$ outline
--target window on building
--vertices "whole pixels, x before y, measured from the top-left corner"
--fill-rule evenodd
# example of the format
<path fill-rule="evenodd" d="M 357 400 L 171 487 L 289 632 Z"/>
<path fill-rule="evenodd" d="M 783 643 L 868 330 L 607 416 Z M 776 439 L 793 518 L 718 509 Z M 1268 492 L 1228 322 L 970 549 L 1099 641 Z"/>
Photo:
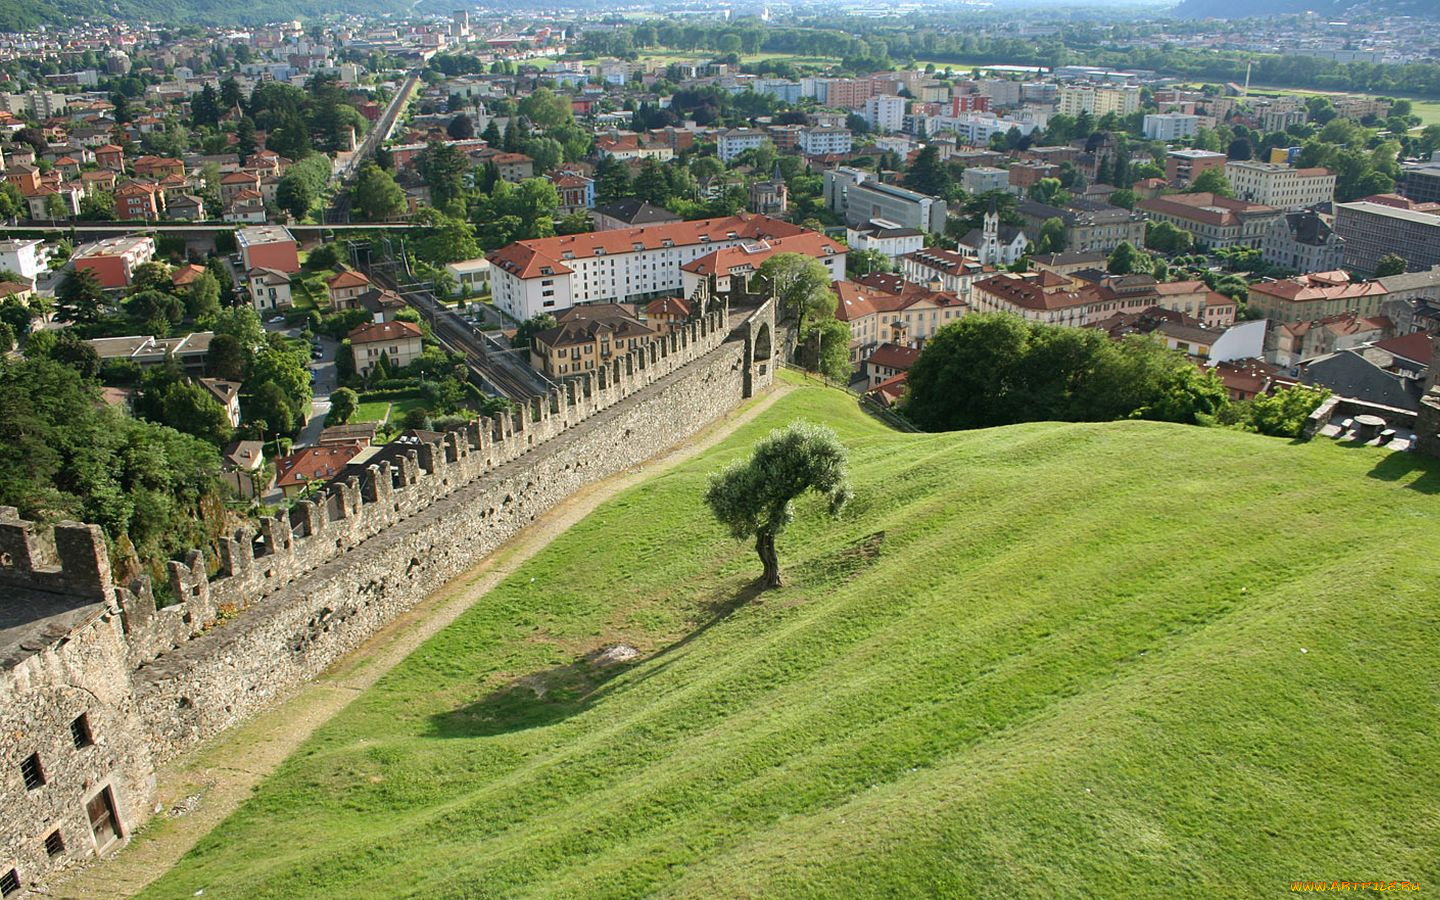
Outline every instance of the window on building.
<path fill-rule="evenodd" d="M 88 714 L 82 714 L 71 722 L 70 728 L 74 745 L 78 750 L 94 745 L 93 735 L 88 720 Z"/>
<path fill-rule="evenodd" d="M 46 785 L 46 777 L 38 753 L 33 753 L 21 763 L 21 773 L 27 789 L 34 790 Z"/>
<path fill-rule="evenodd" d="M 59 856 L 65 852 L 65 844 L 60 830 L 56 829 L 46 836 L 44 844 L 48 856 L 53 858 Z"/>
<path fill-rule="evenodd" d="M 17 869 L 12 868 L 0 878 L 0 896 L 7 897 L 16 894 L 20 891 L 21 887 Z"/>

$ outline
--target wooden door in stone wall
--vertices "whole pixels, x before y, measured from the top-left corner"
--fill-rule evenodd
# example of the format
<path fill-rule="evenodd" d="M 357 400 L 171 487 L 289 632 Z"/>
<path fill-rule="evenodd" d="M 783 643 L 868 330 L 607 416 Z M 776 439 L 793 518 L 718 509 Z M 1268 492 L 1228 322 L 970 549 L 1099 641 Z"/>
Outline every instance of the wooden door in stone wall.
<path fill-rule="evenodd" d="M 103 789 L 87 802 L 87 813 L 95 840 L 97 852 L 103 851 L 108 845 L 119 838 L 120 834 L 110 788 Z"/>

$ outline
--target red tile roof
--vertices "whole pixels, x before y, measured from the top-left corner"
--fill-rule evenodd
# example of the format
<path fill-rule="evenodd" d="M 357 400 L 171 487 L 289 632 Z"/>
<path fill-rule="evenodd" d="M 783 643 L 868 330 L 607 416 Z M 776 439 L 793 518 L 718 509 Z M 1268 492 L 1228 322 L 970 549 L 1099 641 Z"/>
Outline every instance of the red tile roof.
<path fill-rule="evenodd" d="M 365 323 L 352 330 L 347 336 L 353 344 L 394 341 L 409 338 L 419 338 L 422 334 L 420 327 L 413 323 L 399 320 L 381 323 Z"/>
<path fill-rule="evenodd" d="M 1375 347 L 1400 358 L 1429 365 L 1440 343 L 1436 338 L 1422 332 L 1417 332 L 1375 342 Z"/>
<path fill-rule="evenodd" d="M 573 270 L 563 261 L 568 253 L 571 259 L 595 257 L 597 249 L 606 254 L 618 254 L 662 248 L 668 240 L 671 246 L 687 246 L 702 243 L 736 239 L 759 240 L 769 238 L 783 238 L 806 233 L 800 226 L 763 216 L 742 214 L 732 217 L 671 223 L 574 235 L 519 241 L 500 249 L 490 256 L 491 264 L 519 278 L 538 277 L 543 274 L 568 274 Z M 540 269 L 549 267 L 550 273 L 542 273 Z"/>
<path fill-rule="evenodd" d="M 799 253 L 819 259 L 846 252 L 844 247 L 816 232 L 806 232 L 792 237 L 758 241 L 736 247 L 723 248 L 700 257 L 682 266 L 682 270 L 702 275 L 728 276 L 734 273 L 757 270 L 768 258 L 781 253 Z"/>
<path fill-rule="evenodd" d="M 876 348 L 871 354 L 867 362 L 874 365 L 904 371 L 909 369 L 920 356 L 920 350 L 913 348 L 905 347 L 890 343 L 885 343 Z"/>
<path fill-rule="evenodd" d="M 316 480 L 324 481 L 340 473 L 346 464 L 364 449 L 364 443 L 356 442 L 349 444 L 333 444 L 303 449 L 276 460 L 276 485 L 281 488 L 298 486 Z"/>

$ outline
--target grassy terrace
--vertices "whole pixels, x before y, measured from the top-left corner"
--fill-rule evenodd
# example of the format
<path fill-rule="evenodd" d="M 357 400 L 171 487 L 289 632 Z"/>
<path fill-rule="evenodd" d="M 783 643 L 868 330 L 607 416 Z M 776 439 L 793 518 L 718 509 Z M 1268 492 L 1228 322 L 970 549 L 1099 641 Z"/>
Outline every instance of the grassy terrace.
<path fill-rule="evenodd" d="M 905 436 L 882 429 L 836 392 L 800 387 L 716 449 L 614 500 L 554 542 L 330 722 L 149 894 L 162 897 L 449 896 L 1070 895 L 1278 895 L 1295 879 L 1440 879 L 1440 561 L 1440 469 L 1406 456 L 1151 423 L 1039 424 L 968 433 Z M 857 503 L 837 522 L 809 501 L 779 544 L 788 587 L 756 597 L 757 560 L 710 521 L 698 500 L 706 474 L 793 418 L 828 421 L 851 447 Z M 612 667 L 588 661 L 597 649 L 632 644 L 641 657 Z"/>

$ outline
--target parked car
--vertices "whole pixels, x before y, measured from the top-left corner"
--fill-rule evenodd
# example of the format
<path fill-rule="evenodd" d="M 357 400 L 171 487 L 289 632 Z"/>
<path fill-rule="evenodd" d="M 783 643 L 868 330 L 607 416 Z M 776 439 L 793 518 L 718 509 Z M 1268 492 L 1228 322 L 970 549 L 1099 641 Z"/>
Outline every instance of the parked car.
<path fill-rule="evenodd" d="M 277 315 L 267 320 L 269 324 L 279 324 L 285 322 L 285 315 Z"/>

